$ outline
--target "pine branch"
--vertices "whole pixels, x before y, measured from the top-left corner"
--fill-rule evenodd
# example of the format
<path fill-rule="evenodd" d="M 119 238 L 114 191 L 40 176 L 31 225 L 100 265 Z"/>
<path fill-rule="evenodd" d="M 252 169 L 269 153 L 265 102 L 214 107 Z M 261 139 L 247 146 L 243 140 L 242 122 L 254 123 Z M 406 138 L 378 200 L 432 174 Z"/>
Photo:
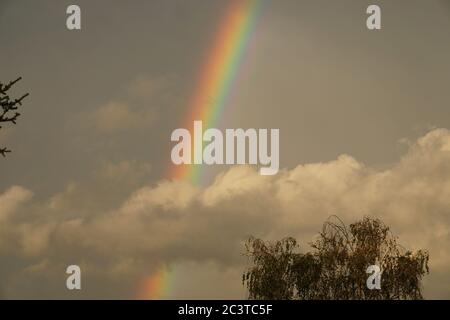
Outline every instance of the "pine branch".
<path fill-rule="evenodd" d="M 13 81 L 11 81 L 5 85 L 0 82 L 0 107 L 1 105 L 0 114 L 0 123 L 11 123 L 16 124 L 18 118 L 21 114 L 17 111 L 20 106 L 22 106 L 22 101 L 29 95 L 28 93 L 23 95 L 17 99 L 13 99 L 8 95 L 8 91 L 19 81 L 23 78 L 20 77 Z M 4 147 L 0 149 L 0 154 L 5 158 L 7 152 L 8 153 L 12 151 Z M 0 130 L 2 127 L 0 125 Z"/>
<path fill-rule="evenodd" d="M 6 148 L 0 148 L 0 155 L 3 155 L 1 156 L 6 157 L 6 153 L 8 153 L 12 151 Z"/>

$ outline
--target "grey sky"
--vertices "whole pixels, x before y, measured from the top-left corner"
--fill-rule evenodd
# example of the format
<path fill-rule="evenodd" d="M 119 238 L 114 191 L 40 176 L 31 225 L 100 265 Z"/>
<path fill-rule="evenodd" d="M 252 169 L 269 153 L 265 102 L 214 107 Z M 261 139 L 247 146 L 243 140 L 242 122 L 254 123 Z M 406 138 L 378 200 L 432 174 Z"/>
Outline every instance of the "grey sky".
<path fill-rule="evenodd" d="M 0 131 L 0 145 L 6 145 L 14 151 L 5 159 L 0 159 L 0 194 L 16 184 L 32 191 L 38 206 L 60 193 L 69 190 L 72 183 L 82 185 L 86 192 L 75 196 L 76 205 L 64 205 L 62 216 L 89 217 L 97 212 L 116 208 L 137 189 L 145 185 L 154 186 L 163 178 L 170 161 L 170 132 L 179 126 L 187 111 L 190 97 L 196 85 L 195 81 L 224 10 L 224 1 L 194 0 L 75 1 L 82 9 L 82 31 L 67 31 L 65 25 L 66 7 L 74 1 L 0 0 L 1 81 L 6 82 L 20 76 L 24 78 L 15 88 L 15 93 L 30 92 L 17 126 Z M 228 128 L 280 128 L 280 151 L 281 167 L 291 169 L 301 164 L 333 161 L 344 152 L 374 169 L 387 168 L 398 162 L 408 149 L 408 145 L 399 141 L 414 141 L 432 128 L 450 128 L 450 28 L 450 1 L 397 0 L 375 1 L 276 0 L 266 4 L 244 63 L 239 84 L 234 93 L 233 105 L 227 106 L 221 125 Z M 382 31 L 369 32 L 365 25 L 367 5 L 376 3 L 382 7 Z M 98 176 L 110 178 L 109 173 L 121 170 L 127 174 L 113 187 L 96 180 Z M 20 296 L 22 284 L 28 292 L 33 285 L 19 283 L 10 291 L 12 296 Z M 94 297 L 108 292 L 106 287 L 87 296 Z M 3 254 L 2 259 L 13 265 L 18 261 Z M 224 168 L 212 168 L 211 179 Z M 132 287 L 129 283 L 113 284 L 119 288 Z M 182 267 L 192 271 L 196 268 L 189 265 Z M 48 297 L 55 297 L 54 291 L 46 293 Z M 229 289 L 229 297 L 238 289 Z M 199 288 L 202 295 L 208 288 Z"/>
<path fill-rule="evenodd" d="M 16 90 L 30 91 L 31 95 L 19 125 L 6 141 L 14 150 L 8 165 L 15 174 L 4 177 L 0 183 L 4 187 L 12 183 L 32 185 L 43 191 L 52 192 L 68 180 L 84 176 L 103 159 L 136 159 L 151 163 L 155 169 L 155 179 L 168 161 L 169 134 L 180 122 L 187 109 L 190 94 L 195 87 L 194 80 L 223 8 L 223 3 L 197 0 L 194 5 L 182 1 L 134 1 L 132 5 L 117 1 L 79 1 L 83 15 L 83 31 L 71 33 L 65 29 L 65 9 L 68 1 L 16 1 L 3 3 L 0 34 L 4 44 L 0 53 L 2 61 L 8 61 L 2 68 L 2 81 L 21 75 L 24 79 Z M 299 163 L 332 159 L 342 152 L 346 152 L 367 163 L 381 165 L 395 161 L 404 150 L 398 143 L 400 138 L 417 136 L 430 126 L 449 127 L 449 109 L 450 93 L 445 88 L 450 76 L 449 14 L 443 1 L 382 1 L 383 27 L 382 32 L 369 32 L 364 26 L 366 1 L 285 1 L 268 2 L 259 24 L 256 40 L 245 66 L 246 72 L 236 93 L 236 102 L 225 115 L 227 127 L 279 127 L 281 131 L 281 165 L 291 167 Z M 100 106 L 116 100 L 132 104 L 137 102 L 127 100 L 127 88 L 139 75 L 154 79 L 170 77 L 165 97 L 153 97 L 141 107 L 155 109 L 156 123 L 139 133 L 125 130 L 116 136 L 96 136 L 86 128 L 87 116 Z M 32 157 L 34 166 L 27 165 Z"/>

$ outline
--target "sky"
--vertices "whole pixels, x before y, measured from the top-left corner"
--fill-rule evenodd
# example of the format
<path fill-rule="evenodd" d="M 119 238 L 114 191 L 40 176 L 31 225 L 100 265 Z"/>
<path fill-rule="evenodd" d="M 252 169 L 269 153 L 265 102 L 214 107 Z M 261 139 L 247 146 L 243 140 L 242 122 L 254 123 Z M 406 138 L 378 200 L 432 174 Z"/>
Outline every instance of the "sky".
<path fill-rule="evenodd" d="M 226 9 L 226 1 L 192 0 L 76 1 L 82 11 L 82 31 L 69 31 L 66 27 L 66 8 L 75 1 L 0 0 L 1 83 L 24 77 L 14 88 L 14 94 L 29 92 L 17 125 L 0 129 L 0 142 L 14 151 L 0 161 L 0 298 L 105 298 L 122 299 L 147 298 L 145 284 L 165 271 L 166 288 L 160 298 L 246 298 L 240 279 L 248 261 L 242 256 L 243 242 L 250 234 L 267 240 L 293 236 L 299 239 L 304 250 L 330 214 L 337 214 L 348 224 L 368 215 L 384 219 L 406 248 L 429 250 L 431 273 L 424 279 L 424 297 L 450 299 L 450 196 L 450 61 L 450 0 L 329 1 L 321 0 L 265 0 L 242 61 L 230 100 L 221 116 L 218 128 L 280 128 L 280 171 L 276 176 L 262 177 L 254 166 L 215 166 L 205 170 L 205 181 L 200 185 L 169 179 L 171 134 L 185 119 L 197 80 Z M 65 269 L 71 263 L 82 267 L 83 289 L 76 292 L 65 289 Z M 382 30 L 370 31 L 366 28 L 366 7 L 377 3 L 382 9 Z"/>

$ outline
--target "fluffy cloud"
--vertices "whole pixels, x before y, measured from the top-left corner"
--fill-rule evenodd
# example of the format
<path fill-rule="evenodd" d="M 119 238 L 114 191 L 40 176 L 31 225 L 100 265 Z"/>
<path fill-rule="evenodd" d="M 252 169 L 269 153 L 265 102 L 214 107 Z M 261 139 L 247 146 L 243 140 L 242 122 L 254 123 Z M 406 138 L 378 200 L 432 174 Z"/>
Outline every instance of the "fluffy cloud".
<path fill-rule="evenodd" d="M 0 221 L 7 220 L 12 212 L 16 211 L 19 206 L 23 203 L 28 201 L 32 196 L 32 192 L 26 189 L 19 186 L 13 186 L 7 190 L 7 191 L 0 195 Z"/>
<path fill-rule="evenodd" d="M 312 240 L 324 221 L 332 214 L 338 214 L 347 224 L 367 215 L 382 218 L 400 238 L 401 244 L 412 249 L 424 248 L 431 252 L 431 273 L 425 283 L 427 297 L 450 297 L 450 279 L 444 274 L 450 270 L 450 196 L 450 131 L 443 129 L 436 129 L 417 140 L 400 161 L 388 169 L 380 170 L 368 167 L 348 155 L 341 155 L 334 161 L 301 165 L 289 170 L 282 170 L 277 176 L 261 176 L 254 167 L 236 166 L 218 175 L 210 186 L 196 187 L 186 182 L 164 180 L 153 186 L 134 184 L 135 191 L 130 194 L 124 192 L 116 197 L 116 205 L 98 206 L 97 202 L 107 202 L 108 189 L 99 186 L 111 184 L 111 179 L 125 179 L 133 168 L 138 167 L 140 172 L 148 169 L 145 165 L 133 163 L 106 165 L 88 183 L 71 185 L 64 191 L 48 200 L 31 201 L 32 192 L 20 187 L 13 187 L 0 194 L 0 260 L 17 261 L 20 267 L 9 270 L 5 278 L 34 277 L 35 281 L 44 281 L 42 274 L 47 274 L 45 281 L 56 282 L 65 264 L 78 263 L 87 272 L 94 297 L 100 297 L 115 284 L 122 295 L 133 297 L 131 283 L 163 263 L 191 272 L 194 266 L 200 270 L 206 266 L 214 266 L 208 277 L 217 281 L 216 288 L 227 288 L 221 296 L 242 298 L 239 273 L 245 266 L 242 243 L 250 234 L 270 240 L 294 235 L 304 244 Z M 4 295 L 20 296 L 20 284 L 5 280 Z M 208 285 L 200 283 L 191 292 L 177 293 L 177 297 L 192 297 L 207 291 Z M 48 297 L 57 297 L 59 293 L 56 289 Z M 132 185 L 124 184 L 128 191 Z M 229 287 L 229 281 L 237 285 Z M 218 276 L 221 272 L 229 277 Z"/>

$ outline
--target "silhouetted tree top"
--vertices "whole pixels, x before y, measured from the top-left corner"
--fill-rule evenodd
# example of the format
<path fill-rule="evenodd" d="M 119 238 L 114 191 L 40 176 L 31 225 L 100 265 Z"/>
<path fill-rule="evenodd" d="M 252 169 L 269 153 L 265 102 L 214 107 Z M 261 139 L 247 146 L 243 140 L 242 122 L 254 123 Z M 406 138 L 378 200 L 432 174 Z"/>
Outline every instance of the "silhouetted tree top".
<path fill-rule="evenodd" d="M 298 253 L 299 246 L 294 238 L 286 238 L 272 243 L 251 237 L 246 244 L 246 253 L 252 264 L 243 275 L 243 283 L 248 287 L 250 299 L 423 299 L 421 285 L 421 281 L 424 275 L 429 273 L 428 263 L 429 255 L 427 251 L 421 250 L 414 252 L 406 250 L 397 243 L 397 238 L 390 233 L 389 228 L 380 220 L 367 217 L 347 227 L 339 218 L 333 217 L 324 223 L 323 228 L 315 242 L 311 243 L 312 251 L 305 253 Z M 370 265 L 378 265 L 381 270 L 381 289 L 370 290 L 367 286 L 367 280 L 370 275 L 365 272 Z"/>
<path fill-rule="evenodd" d="M 22 106 L 22 101 L 29 95 L 28 93 L 23 95 L 17 99 L 11 98 L 9 95 L 9 91 L 16 83 L 22 79 L 20 76 L 19 78 L 6 84 L 6 85 L 0 82 L 0 104 L 1 108 L 0 111 L 0 129 L 2 129 L 4 123 L 9 123 L 16 124 L 17 120 L 20 115 L 18 111 L 19 107 Z M 0 154 L 4 157 L 11 151 L 5 147 L 0 147 Z"/>

